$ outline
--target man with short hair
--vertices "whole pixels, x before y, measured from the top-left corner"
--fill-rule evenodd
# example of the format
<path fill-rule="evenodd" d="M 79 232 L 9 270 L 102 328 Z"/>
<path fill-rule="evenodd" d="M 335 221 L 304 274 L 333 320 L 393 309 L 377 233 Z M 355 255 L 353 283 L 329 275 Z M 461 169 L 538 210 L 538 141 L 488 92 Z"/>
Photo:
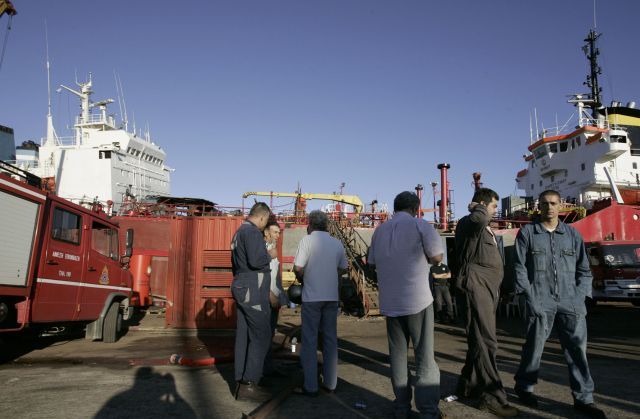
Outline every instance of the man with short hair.
<path fill-rule="evenodd" d="M 245 398 L 261 401 L 268 399 L 271 395 L 257 385 L 262 376 L 264 359 L 271 341 L 269 292 L 270 278 L 270 262 L 277 254 L 276 250 L 267 251 L 262 233 L 272 212 L 265 203 L 257 202 L 251 209 L 248 217 L 237 230 L 231 242 L 232 258 L 232 270 L 234 277 L 231 288 L 237 311 L 237 322 L 234 365 L 237 384 L 235 394 L 236 399 Z"/>
<path fill-rule="evenodd" d="M 329 392 L 333 392 L 337 384 L 337 318 L 339 306 L 339 277 L 345 273 L 348 266 L 344 248 L 341 242 L 327 233 L 328 219 L 324 212 L 316 210 L 309 213 L 308 224 L 308 234 L 299 243 L 294 262 L 294 271 L 299 281 L 303 284 L 302 291 L 302 347 L 300 357 L 304 375 L 304 385 L 297 393 L 312 396 L 318 395 L 317 361 L 317 345 L 318 333 L 322 332 L 323 380 L 323 388 Z"/>
<path fill-rule="evenodd" d="M 435 310 L 435 315 L 438 321 L 451 323 L 455 321 L 455 316 L 453 304 L 450 291 L 450 284 L 451 272 L 448 266 L 441 262 L 431 266 L 430 271 L 430 275 L 432 279 Z M 446 305 L 446 313 L 443 312 L 443 306 Z"/>
<path fill-rule="evenodd" d="M 272 341 L 276 331 L 280 307 L 288 305 L 288 299 L 282 287 L 281 273 L 279 267 L 279 261 L 277 257 L 271 259 L 270 268 L 270 286 L 269 299 L 271 308 L 270 313 L 271 339 Z M 266 247 L 268 251 L 277 248 L 277 244 L 281 231 L 277 221 L 271 219 L 263 231 Z M 272 345 L 271 341 L 266 355 L 263 371 L 265 376 L 272 377 L 284 377 L 285 375 L 276 369 L 273 362 L 272 353 Z"/>
<path fill-rule="evenodd" d="M 480 397 L 479 409 L 504 417 L 517 415 L 519 410 L 507 403 L 507 396 L 500 378 L 496 361 L 497 343 L 496 326 L 496 312 L 504 270 L 502 257 L 494 234 L 489 225 L 491 220 L 497 211 L 498 194 L 489 188 L 480 188 L 475 193 L 468 207 L 470 214 L 459 220 L 455 233 L 456 253 L 458 257 L 459 272 L 456 284 L 465 295 L 466 305 L 466 329 L 468 348 L 466 360 L 459 379 L 457 392 L 460 397 Z"/>
<path fill-rule="evenodd" d="M 371 242 L 367 263 L 377 273 L 380 311 L 386 318 L 392 385 L 395 397 L 393 409 L 394 418 L 407 419 L 411 412 L 412 390 L 409 378 L 408 353 L 409 340 L 413 342 L 416 366 L 415 403 L 421 418 L 442 418 L 438 405 L 440 396 L 440 372 L 434 356 L 434 322 L 433 299 L 428 283 L 429 263 L 439 263 L 443 257 L 442 239 L 428 222 L 416 216 L 419 206 L 419 199 L 415 193 L 406 191 L 397 195 L 394 200 L 394 216 L 375 229 Z"/>
<path fill-rule="evenodd" d="M 586 354 L 587 334 L 585 297 L 590 297 L 592 292 L 592 277 L 582 237 L 575 229 L 559 220 L 561 200 L 560 194 L 554 190 L 546 190 L 539 195 L 540 220 L 521 228 L 516 238 L 516 293 L 525 295 L 527 319 L 526 341 L 523 347 L 521 362 L 515 377 L 515 391 L 523 403 L 532 407 L 537 407 L 537 399 L 533 394 L 533 387 L 537 382 L 539 367 L 545 344 L 555 324 L 569 369 L 570 385 L 574 401 L 574 408 L 592 418 L 606 418 L 604 412 L 595 406 L 593 398 L 594 384 L 590 373 Z"/>

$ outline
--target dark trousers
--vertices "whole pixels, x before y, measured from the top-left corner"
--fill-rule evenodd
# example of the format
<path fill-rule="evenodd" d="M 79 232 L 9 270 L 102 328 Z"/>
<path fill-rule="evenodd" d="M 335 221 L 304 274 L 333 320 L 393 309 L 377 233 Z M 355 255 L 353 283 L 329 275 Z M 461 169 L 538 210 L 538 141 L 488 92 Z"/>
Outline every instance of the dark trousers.
<path fill-rule="evenodd" d="M 265 374 L 272 373 L 275 369 L 272 352 L 273 340 L 276 331 L 279 313 L 279 308 L 275 310 L 272 306 L 270 310 L 270 318 L 271 334 L 270 341 L 267 352 L 265 357 L 264 366 L 263 370 Z"/>
<path fill-rule="evenodd" d="M 478 281 L 469 281 L 466 293 L 466 328 L 468 348 L 465 364 L 462 370 L 458 385 L 458 392 L 469 397 L 482 397 L 493 396 L 502 404 L 507 403 L 507 397 L 498 372 L 496 361 L 497 344 L 496 325 L 496 312 L 498 300 L 498 295 L 482 282 Z"/>
<path fill-rule="evenodd" d="M 441 315 L 442 307 L 446 304 L 448 318 L 454 318 L 454 313 L 452 300 L 450 292 L 448 285 L 441 285 L 435 284 L 433 288 L 434 288 L 434 302 L 436 315 Z"/>
<path fill-rule="evenodd" d="M 255 279 L 237 278 L 232 282 L 232 294 L 236 303 L 237 319 L 237 324 L 234 357 L 235 377 L 236 381 L 252 382 L 257 383 L 262 377 L 265 356 L 271 343 L 271 331 L 270 320 L 271 310 L 269 304 L 268 295 L 264 291 L 263 287 L 258 287 L 258 283 Z"/>
<path fill-rule="evenodd" d="M 516 388 L 531 392 L 538 379 L 538 373 L 545 343 L 549 336 L 555 323 L 569 371 L 570 385 L 574 399 L 586 404 L 593 403 L 594 383 L 590 374 L 586 353 L 587 341 L 587 328 L 585 316 L 577 313 L 571 314 L 557 312 L 556 307 L 543 309 L 542 315 L 538 316 L 534 315 L 531 309 L 527 306 L 527 332 L 526 341 L 523 347 L 520 366 L 515 376 Z"/>

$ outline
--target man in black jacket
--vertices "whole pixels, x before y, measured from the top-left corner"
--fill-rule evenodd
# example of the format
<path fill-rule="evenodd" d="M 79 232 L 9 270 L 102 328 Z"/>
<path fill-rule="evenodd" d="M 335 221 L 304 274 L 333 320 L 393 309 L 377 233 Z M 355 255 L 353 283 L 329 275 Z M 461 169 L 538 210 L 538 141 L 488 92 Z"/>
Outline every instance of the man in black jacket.
<path fill-rule="evenodd" d="M 498 194 L 491 189 L 482 188 L 477 190 L 469 207 L 470 214 L 462 218 L 458 223 L 455 234 L 456 248 L 460 268 L 456 285 L 465 293 L 466 305 L 466 329 L 468 344 L 468 351 L 458 384 L 457 393 L 463 397 L 480 397 L 480 409 L 490 412 L 498 416 L 516 416 L 519 410 L 507 403 L 507 396 L 498 373 L 496 361 L 497 342 L 496 329 L 496 312 L 500 287 L 503 277 L 503 262 L 495 236 L 489 226 L 490 221 L 497 211 Z"/>

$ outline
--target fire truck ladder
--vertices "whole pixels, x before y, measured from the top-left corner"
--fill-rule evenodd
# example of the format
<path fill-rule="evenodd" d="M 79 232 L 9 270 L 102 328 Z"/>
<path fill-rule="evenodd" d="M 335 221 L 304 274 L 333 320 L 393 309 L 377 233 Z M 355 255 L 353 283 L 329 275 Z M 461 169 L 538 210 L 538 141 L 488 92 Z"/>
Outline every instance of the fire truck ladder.
<path fill-rule="evenodd" d="M 348 261 L 349 276 L 356 286 L 357 294 L 361 301 L 365 311 L 366 316 L 380 315 L 379 306 L 377 280 L 375 276 L 370 271 L 366 263 L 366 258 L 369 247 L 354 227 L 352 220 L 344 218 L 329 220 L 329 233 L 336 238 L 341 241 L 344 247 Z"/>

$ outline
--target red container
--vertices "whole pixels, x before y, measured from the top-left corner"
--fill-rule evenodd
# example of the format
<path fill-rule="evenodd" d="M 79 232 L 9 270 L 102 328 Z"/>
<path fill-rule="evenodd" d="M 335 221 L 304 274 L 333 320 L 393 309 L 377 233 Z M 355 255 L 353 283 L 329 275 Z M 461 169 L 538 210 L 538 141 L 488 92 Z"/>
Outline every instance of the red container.
<path fill-rule="evenodd" d="M 235 232 L 243 221 L 244 217 L 180 217 L 171 220 L 171 237 L 168 264 L 166 322 L 167 327 L 204 329 L 211 328 L 235 328 L 236 324 L 235 306 L 230 290 L 232 279 L 230 242 Z"/>

